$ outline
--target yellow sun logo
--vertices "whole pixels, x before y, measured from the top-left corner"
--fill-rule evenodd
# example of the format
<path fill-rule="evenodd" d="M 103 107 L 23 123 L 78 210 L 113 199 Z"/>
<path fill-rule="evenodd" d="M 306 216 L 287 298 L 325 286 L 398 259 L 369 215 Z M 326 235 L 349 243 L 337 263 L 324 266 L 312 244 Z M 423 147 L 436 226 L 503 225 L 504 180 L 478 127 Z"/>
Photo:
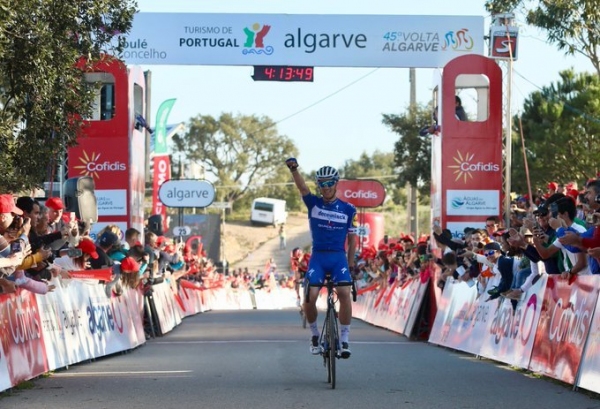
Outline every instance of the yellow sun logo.
<path fill-rule="evenodd" d="M 98 172 L 90 170 L 89 163 L 95 163 L 99 161 L 101 155 L 98 153 L 92 152 L 92 154 L 88 156 L 87 152 L 83 150 L 83 157 L 80 157 L 79 160 L 82 163 L 79 165 L 75 165 L 74 168 L 79 170 L 81 175 L 93 177 L 97 179 L 99 178 Z"/>
<path fill-rule="evenodd" d="M 469 168 L 468 166 L 466 167 L 462 166 L 466 163 L 471 162 L 475 155 L 467 152 L 464 156 L 457 150 L 457 155 L 452 160 L 457 164 L 448 166 L 448 168 L 454 169 L 453 174 L 456 175 L 455 182 L 462 178 L 465 184 L 467 183 L 467 179 L 473 179 L 473 176 L 469 170 L 463 170 Z"/>

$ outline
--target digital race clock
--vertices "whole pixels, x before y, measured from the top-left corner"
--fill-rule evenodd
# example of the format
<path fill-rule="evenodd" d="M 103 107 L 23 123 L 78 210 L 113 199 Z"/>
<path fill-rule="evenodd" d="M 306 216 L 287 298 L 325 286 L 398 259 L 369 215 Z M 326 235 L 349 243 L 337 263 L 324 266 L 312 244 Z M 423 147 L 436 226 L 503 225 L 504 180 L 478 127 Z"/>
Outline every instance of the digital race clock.
<path fill-rule="evenodd" d="M 263 65 L 259 66 L 254 66 L 254 74 L 252 77 L 254 81 L 271 81 L 294 82 L 313 82 L 314 76 L 314 67 L 302 66 L 284 66 Z"/>

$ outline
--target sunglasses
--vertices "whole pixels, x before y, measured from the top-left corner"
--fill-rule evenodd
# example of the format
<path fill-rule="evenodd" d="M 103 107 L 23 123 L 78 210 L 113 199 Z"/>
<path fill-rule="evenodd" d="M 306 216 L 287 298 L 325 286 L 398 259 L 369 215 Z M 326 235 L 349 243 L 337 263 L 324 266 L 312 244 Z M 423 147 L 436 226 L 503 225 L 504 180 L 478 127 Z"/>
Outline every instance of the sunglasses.
<path fill-rule="evenodd" d="M 487 257 L 495 255 L 495 250 L 492 250 L 484 252 L 484 255 Z"/>
<path fill-rule="evenodd" d="M 317 181 L 318 185 L 320 188 L 324 188 L 333 187 L 336 183 L 336 181 L 334 180 L 327 180 L 325 181 Z"/>

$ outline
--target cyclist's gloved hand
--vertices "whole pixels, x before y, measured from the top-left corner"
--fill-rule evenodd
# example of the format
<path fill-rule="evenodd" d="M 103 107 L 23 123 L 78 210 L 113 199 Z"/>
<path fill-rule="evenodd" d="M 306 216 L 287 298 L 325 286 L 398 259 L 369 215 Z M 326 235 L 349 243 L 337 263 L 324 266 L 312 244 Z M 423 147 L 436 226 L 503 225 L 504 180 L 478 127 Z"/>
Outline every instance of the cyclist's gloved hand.
<path fill-rule="evenodd" d="M 287 166 L 292 172 L 296 170 L 299 166 L 297 160 L 294 158 L 288 158 L 285 162 Z"/>

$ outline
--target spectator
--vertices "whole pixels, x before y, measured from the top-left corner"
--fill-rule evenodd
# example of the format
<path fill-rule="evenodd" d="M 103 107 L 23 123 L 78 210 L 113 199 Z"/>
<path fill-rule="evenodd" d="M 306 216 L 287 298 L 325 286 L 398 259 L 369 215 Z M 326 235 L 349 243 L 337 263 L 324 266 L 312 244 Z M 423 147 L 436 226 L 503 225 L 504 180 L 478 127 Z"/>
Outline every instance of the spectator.
<path fill-rule="evenodd" d="M 283 224 L 280 225 L 279 234 L 280 243 L 279 248 L 281 250 L 285 250 L 286 248 L 286 236 L 285 225 Z"/>
<path fill-rule="evenodd" d="M 54 260 L 54 264 L 67 272 L 72 271 L 78 271 L 88 269 L 90 268 L 90 259 L 94 260 L 99 258 L 96 246 L 92 240 L 88 238 L 83 238 L 76 247 L 82 251 L 81 256 L 76 257 L 72 257 L 65 255 L 58 257 Z"/>
<path fill-rule="evenodd" d="M 462 102 L 460 97 L 459 96 L 455 96 L 455 117 L 460 121 L 468 121 L 468 118 L 466 113 L 462 105 Z"/>
<path fill-rule="evenodd" d="M 121 272 L 121 281 L 125 287 L 136 289 L 140 282 L 139 270 L 140 272 L 140 264 L 132 257 L 126 257 L 121 260 L 120 268 Z"/>
<path fill-rule="evenodd" d="M 112 248 L 118 241 L 118 236 L 111 231 L 107 230 L 100 236 L 97 242 L 96 246 L 96 250 L 98 257 L 92 259 L 90 262 L 92 269 L 100 269 L 113 266 L 114 262 L 108 255 Z"/>
<path fill-rule="evenodd" d="M 547 247 L 544 246 L 541 238 L 534 236 L 533 242 L 535 247 L 542 259 L 548 258 L 560 251 L 562 255 L 562 278 L 568 278 L 573 275 L 582 274 L 590 274 L 585 253 L 573 248 L 568 248 L 556 239 Z M 556 237 L 562 237 L 566 229 L 580 233 L 586 232 L 586 229 L 573 221 L 576 213 L 576 204 L 569 198 L 564 197 L 550 204 L 550 210 L 553 216 L 549 223 L 556 231 Z"/>

